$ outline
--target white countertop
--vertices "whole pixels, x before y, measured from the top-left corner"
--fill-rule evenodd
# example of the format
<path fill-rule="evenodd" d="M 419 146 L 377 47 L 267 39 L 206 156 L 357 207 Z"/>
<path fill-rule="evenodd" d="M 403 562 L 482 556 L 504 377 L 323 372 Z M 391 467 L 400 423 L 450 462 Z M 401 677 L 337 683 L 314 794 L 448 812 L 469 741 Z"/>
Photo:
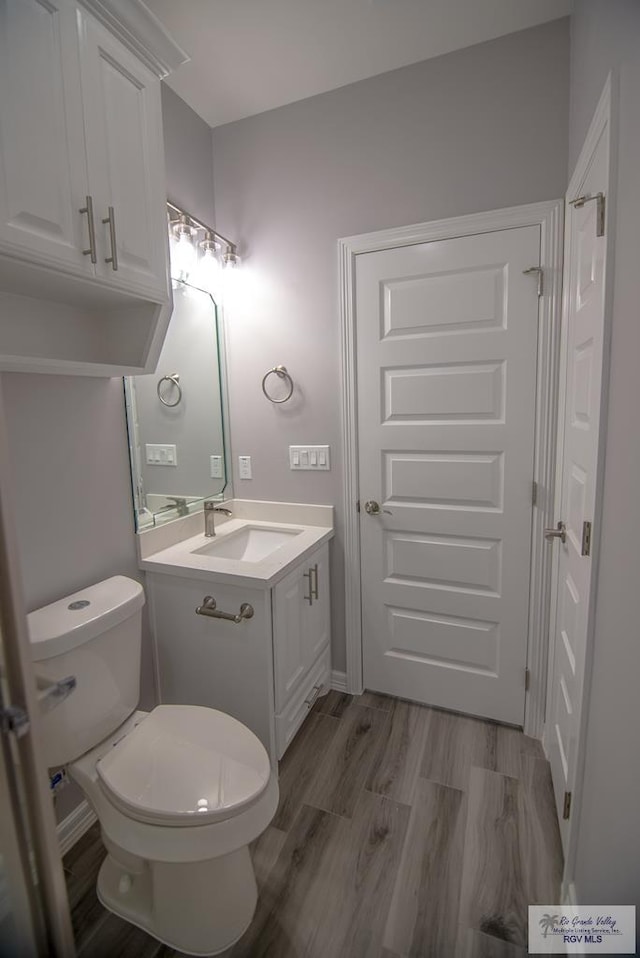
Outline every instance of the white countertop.
<path fill-rule="evenodd" d="M 204 536 L 204 519 L 201 513 L 200 531 L 194 535 L 194 516 L 189 516 L 190 522 L 175 523 L 173 539 L 183 531 L 186 537 L 149 554 L 149 542 L 140 546 L 140 567 L 148 572 L 174 575 L 254 588 L 270 588 L 310 553 L 334 536 L 332 507 L 260 502 L 254 505 L 246 499 L 222 503 L 235 513 L 232 518 L 216 515 L 216 537 L 212 538 Z M 290 539 L 264 558 L 254 562 L 203 554 L 196 551 L 210 544 L 223 543 L 225 538 L 247 527 L 296 531 Z"/>

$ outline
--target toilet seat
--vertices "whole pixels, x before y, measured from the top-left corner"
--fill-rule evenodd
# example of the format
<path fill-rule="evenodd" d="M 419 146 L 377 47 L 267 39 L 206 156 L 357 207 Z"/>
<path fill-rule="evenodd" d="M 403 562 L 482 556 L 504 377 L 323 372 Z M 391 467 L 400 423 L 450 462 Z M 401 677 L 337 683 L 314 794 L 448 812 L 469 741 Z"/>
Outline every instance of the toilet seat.
<path fill-rule="evenodd" d="M 169 826 L 192 826 L 206 825 L 233 817 L 258 800 L 267 787 L 271 773 L 269 759 L 263 746 L 251 731 L 231 716 L 213 709 L 197 706 L 163 705 L 155 708 L 114 744 L 110 750 L 97 761 L 96 768 L 102 789 L 113 804 L 134 820 L 151 824 Z"/>

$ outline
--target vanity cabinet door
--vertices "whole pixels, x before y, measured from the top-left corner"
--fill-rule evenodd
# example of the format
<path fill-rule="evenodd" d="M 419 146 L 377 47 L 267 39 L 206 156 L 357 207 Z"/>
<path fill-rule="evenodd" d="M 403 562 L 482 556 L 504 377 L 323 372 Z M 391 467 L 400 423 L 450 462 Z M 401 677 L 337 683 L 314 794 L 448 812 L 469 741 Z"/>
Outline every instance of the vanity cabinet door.
<path fill-rule="evenodd" d="M 165 206 L 165 181 L 159 80 L 128 50 L 88 13 L 79 12 L 80 50 L 89 189 L 94 199 L 98 252 L 97 273 L 112 286 L 154 295 L 162 301 L 168 298 L 167 261 L 167 228 Z"/>
<path fill-rule="evenodd" d="M 322 652 L 328 645 L 330 637 L 330 613 L 328 545 L 324 545 L 275 586 L 274 605 L 274 643 L 276 711 L 280 712 L 295 693 Z"/>
<path fill-rule="evenodd" d="M 89 246 L 88 216 L 79 212 L 85 207 L 88 190 L 74 3 L 62 0 L 0 0 L 0 249 L 25 260 L 93 276 L 94 267 L 89 256 L 84 256 L 81 250 Z M 10 279 L 15 268 L 9 260 L 0 265 Z"/>

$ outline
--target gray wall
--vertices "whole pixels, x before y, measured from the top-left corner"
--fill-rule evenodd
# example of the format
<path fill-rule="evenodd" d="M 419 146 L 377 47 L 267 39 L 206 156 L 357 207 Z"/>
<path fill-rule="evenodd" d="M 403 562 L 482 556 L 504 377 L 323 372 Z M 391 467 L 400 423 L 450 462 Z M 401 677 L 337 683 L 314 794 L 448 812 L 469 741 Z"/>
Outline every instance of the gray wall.
<path fill-rule="evenodd" d="M 333 547 L 334 668 L 345 668 L 342 527 L 339 340 L 336 239 L 356 233 L 559 197 L 566 189 L 568 102 L 568 20 L 561 20 L 392 72 L 213 130 L 215 200 L 218 228 L 240 241 L 245 264 L 226 309 L 233 454 L 253 456 L 253 481 L 239 480 L 234 462 L 234 491 L 240 497 L 337 504 L 339 533 Z M 289 443 L 331 443 L 332 472 L 321 474 L 291 472 L 288 467 Z M 271 406 L 261 394 L 260 383 L 266 369 L 280 363 L 287 366 L 298 386 L 294 400 L 282 406 Z"/>
<path fill-rule="evenodd" d="M 574 877 L 579 901 L 589 903 L 626 903 L 640 905 L 640 763 L 639 759 L 640 703 L 637 686 L 640 675 L 640 628 L 638 615 L 640 518 L 640 432 L 637 425 L 640 396 L 638 361 L 640 354 L 640 325 L 637 306 L 640 301 L 640 19 L 640 4 L 635 0 L 581 0 L 576 5 L 571 42 L 571 170 L 578 154 L 609 70 L 617 70 L 620 86 L 617 203 L 615 238 L 615 267 L 609 400 L 601 550 L 598 579 L 593 672 L 587 734 L 583 809 L 579 824 L 579 845 Z"/>
<path fill-rule="evenodd" d="M 209 224 L 214 224 L 213 165 L 211 135 L 209 126 L 179 97 L 163 83 L 161 88 L 164 135 L 165 163 L 168 198 L 184 209 Z"/>
<path fill-rule="evenodd" d="M 119 573 L 142 579 L 137 569 L 125 424 L 122 380 L 3 373 L 1 378 L 5 404 L 15 491 L 15 510 L 27 607 L 28 611 L 110 575 Z M 168 193 L 205 218 L 213 214 L 210 128 L 170 91 L 163 91 Z M 155 700 L 148 631 L 145 627 L 140 705 L 148 708 Z M 63 817 L 80 798 L 73 786 L 59 795 L 58 818 Z"/>

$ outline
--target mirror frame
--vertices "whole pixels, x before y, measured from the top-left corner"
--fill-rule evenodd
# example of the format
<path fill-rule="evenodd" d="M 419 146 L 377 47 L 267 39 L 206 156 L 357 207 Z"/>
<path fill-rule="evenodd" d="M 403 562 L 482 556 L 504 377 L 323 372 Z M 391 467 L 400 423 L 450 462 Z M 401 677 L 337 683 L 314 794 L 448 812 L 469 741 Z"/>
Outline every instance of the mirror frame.
<path fill-rule="evenodd" d="M 178 506 L 163 509 L 162 518 L 158 520 L 159 513 L 152 513 L 152 521 L 141 526 L 139 519 L 139 494 L 135 431 L 131 407 L 130 394 L 132 383 L 138 376 L 123 376 L 123 388 L 131 489 L 135 530 L 138 534 L 191 514 L 202 511 L 204 501 L 209 499 L 221 502 L 232 497 L 230 458 L 231 454 L 227 364 L 226 357 L 226 336 L 223 305 L 210 292 L 187 281 L 171 278 L 172 289 L 187 288 L 197 290 L 210 298 L 213 305 L 217 352 L 218 385 L 221 411 L 221 429 L 223 456 L 223 483 L 221 491 L 192 499 L 188 504 L 186 512 L 180 512 Z"/>

